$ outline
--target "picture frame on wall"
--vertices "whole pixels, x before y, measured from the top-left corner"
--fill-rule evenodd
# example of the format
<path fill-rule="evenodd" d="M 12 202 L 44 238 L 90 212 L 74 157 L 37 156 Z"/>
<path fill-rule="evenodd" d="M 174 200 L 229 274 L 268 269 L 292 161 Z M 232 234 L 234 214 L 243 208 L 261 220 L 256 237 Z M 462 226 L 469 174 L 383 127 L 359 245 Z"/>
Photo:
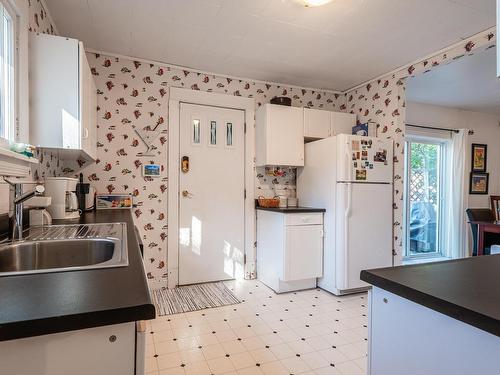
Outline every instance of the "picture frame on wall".
<path fill-rule="evenodd" d="M 487 169 L 487 144 L 472 144 L 471 167 L 471 172 L 481 172 L 485 173 Z"/>
<path fill-rule="evenodd" d="M 469 194 L 473 194 L 484 195 L 488 194 L 489 182 L 489 173 L 485 173 L 471 172 L 470 177 L 470 185 Z"/>

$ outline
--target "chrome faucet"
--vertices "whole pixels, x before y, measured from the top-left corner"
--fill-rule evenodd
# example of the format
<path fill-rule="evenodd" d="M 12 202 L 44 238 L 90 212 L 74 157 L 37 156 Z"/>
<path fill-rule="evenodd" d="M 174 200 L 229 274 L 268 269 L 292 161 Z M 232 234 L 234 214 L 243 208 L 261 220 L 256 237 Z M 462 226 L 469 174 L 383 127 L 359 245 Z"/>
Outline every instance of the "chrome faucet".
<path fill-rule="evenodd" d="M 34 190 L 23 193 L 22 183 L 15 183 L 10 181 L 4 177 L 4 181 L 10 185 L 9 204 L 9 239 L 22 241 L 23 237 L 23 202 L 34 196 L 41 196 L 45 190 L 44 185 L 36 185 Z"/>

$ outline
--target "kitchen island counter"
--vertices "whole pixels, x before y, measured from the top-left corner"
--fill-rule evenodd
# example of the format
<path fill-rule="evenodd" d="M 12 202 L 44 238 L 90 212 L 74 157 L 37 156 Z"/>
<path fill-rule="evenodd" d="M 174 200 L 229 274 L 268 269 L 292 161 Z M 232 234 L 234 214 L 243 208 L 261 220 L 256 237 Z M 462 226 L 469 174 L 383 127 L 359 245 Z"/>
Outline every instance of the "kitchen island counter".
<path fill-rule="evenodd" d="M 370 374 L 398 375 L 441 374 L 467 375 L 472 373 L 486 375 L 497 375 L 500 368 L 500 287 L 500 255 L 492 255 L 449 261 L 371 270 L 361 272 L 361 279 L 374 286 L 369 293 L 369 344 L 368 365 Z"/>
<path fill-rule="evenodd" d="M 366 271 L 362 271 L 361 277 L 363 281 L 468 324 L 500 337 L 500 255 L 492 255 L 449 261 L 379 269 Z"/>

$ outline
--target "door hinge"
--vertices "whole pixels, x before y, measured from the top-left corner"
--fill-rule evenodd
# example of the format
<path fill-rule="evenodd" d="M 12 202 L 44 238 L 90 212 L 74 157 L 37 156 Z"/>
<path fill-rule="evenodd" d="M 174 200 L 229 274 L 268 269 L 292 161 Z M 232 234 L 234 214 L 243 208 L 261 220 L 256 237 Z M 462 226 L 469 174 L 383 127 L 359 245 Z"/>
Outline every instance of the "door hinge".
<path fill-rule="evenodd" d="M 246 254 L 244 254 L 244 262 L 243 262 L 245 266 L 246 262 Z"/>
<path fill-rule="evenodd" d="M 246 199 L 247 194 L 246 193 L 246 189 L 244 189 L 244 199 Z"/>
<path fill-rule="evenodd" d="M 244 134 L 246 134 L 247 128 L 247 124 L 245 121 L 244 126 Z"/>

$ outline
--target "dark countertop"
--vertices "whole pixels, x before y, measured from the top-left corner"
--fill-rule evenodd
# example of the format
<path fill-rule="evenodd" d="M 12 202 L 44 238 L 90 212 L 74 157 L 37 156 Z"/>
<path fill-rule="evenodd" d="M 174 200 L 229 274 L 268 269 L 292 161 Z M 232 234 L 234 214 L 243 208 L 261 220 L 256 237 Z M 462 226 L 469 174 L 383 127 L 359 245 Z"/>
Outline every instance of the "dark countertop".
<path fill-rule="evenodd" d="M 267 211 L 271 211 L 281 213 L 319 213 L 326 212 L 326 209 L 321 208 L 299 207 L 276 208 L 259 207 L 257 204 L 256 209 Z"/>
<path fill-rule="evenodd" d="M 363 281 L 407 299 L 500 337 L 500 255 L 490 255 L 450 261 L 396 267 L 362 271 L 360 276 Z"/>
<path fill-rule="evenodd" d="M 101 269 L 0 277 L 0 341 L 8 340 L 54 333 L 155 318 L 155 308 L 151 302 L 142 260 L 131 214 L 129 210 L 103 210 L 84 214 L 79 220 L 64 221 L 58 220 L 53 223 L 57 224 L 127 222 L 127 238 L 129 265 L 124 267 Z"/>

